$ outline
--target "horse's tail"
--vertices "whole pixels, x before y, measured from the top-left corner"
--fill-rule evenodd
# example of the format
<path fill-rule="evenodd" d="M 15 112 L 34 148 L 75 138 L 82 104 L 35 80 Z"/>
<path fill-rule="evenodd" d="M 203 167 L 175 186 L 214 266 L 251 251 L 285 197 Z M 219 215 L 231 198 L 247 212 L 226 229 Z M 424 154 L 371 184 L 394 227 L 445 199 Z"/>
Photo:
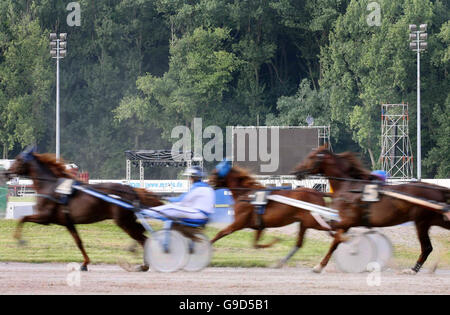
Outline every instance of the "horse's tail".
<path fill-rule="evenodd" d="M 155 194 L 150 192 L 145 189 L 141 188 L 133 188 L 133 190 L 137 193 L 139 200 L 141 204 L 146 206 L 153 207 L 158 206 L 163 204 L 161 200 Z"/>
<path fill-rule="evenodd" d="M 201 241 L 201 238 L 198 237 L 198 234 L 202 232 L 202 228 L 198 227 L 191 227 L 175 223 L 172 225 L 173 229 L 183 234 L 183 236 L 190 239 L 195 242 Z"/>

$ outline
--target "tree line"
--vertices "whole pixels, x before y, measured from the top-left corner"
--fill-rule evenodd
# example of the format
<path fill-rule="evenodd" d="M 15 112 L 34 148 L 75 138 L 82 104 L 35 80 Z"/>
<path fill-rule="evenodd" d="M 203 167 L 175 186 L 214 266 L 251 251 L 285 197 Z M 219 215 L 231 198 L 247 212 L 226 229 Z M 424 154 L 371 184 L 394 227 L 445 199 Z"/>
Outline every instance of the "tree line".
<path fill-rule="evenodd" d="M 55 152 L 55 61 L 50 57 L 49 32 L 68 33 L 68 53 L 60 63 L 61 123 L 61 156 L 91 173 L 92 178 L 123 178 L 125 174 L 125 150 L 142 149 L 167 149 L 171 147 L 170 132 L 175 125 L 191 126 L 193 117 L 201 117 L 205 126 L 257 125 L 306 125 L 307 116 L 313 117 L 316 125 L 331 125 L 331 138 L 334 151 L 359 151 L 368 168 L 380 168 L 381 132 L 381 103 L 409 103 L 409 127 L 411 143 L 416 144 L 416 57 L 409 47 L 408 24 L 428 24 L 428 48 L 421 58 L 421 89 L 423 177 L 450 177 L 449 123 L 450 105 L 449 73 L 450 57 L 450 5 L 448 1 L 412 0 L 247 0 L 104 0 L 98 1 L 80 0 L 80 26 L 68 26 L 68 1 L 1 0 L 0 5 L 0 151 L 3 158 L 14 158 L 26 144 L 35 143 L 41 152 Z M 379 23 L 369 23 L 374 1 L 379 9 Z M 165 176 L 164 170 L 156 170 L 154 175 Z"/>

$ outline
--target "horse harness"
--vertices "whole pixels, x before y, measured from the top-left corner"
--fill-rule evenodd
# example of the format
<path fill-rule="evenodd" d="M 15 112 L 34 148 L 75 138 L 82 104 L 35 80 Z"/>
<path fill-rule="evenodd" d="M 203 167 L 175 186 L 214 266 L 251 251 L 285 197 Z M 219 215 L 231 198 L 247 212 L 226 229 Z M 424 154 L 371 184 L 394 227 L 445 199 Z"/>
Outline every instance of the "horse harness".
<path fill-rule="evenodd" d="M 80 182 L 74 179 L 62 178 L 58 178 L 56 182 L 55 187 L 52 194 L 36 194 L 37 197 L 42 197 L 62 206 L 66 219 L 68 228 L 73 230 L 74 225 L 70 215 L 70 211 L 68 204 L 71 198 L 79 191 L 81 191 L 89 195 L 93 196 L 110 203 L 135 211 L 141 208 L 139 197 L 137 193 L 134 200 L 128 200 L 112 194 L 105 194 L 91 187 L 87 188 Z"/>
<path fill-rule="evenodd" d="M 361 226 L 371 227 L 370 219 L 371 215 L 370 207 L 372 203 L 380 201 L 379 196 L 380 192 L 379 191 L 380 182 L 375 184 L 367 184 L 361 189 L 353 189 L 348 191 L 352 193 L 358 193 L 362 195 L 358 200 L 358 206 L 362 209 L 361 220 Z"/>
<path fill-rule="evenodd" d="M 267 197 L 272 192 L 268 190 L 256 190 L 238 199 L 241 202 L 248 202 L 253 206 L 256 217 L 255 221 L 256 229 L 261 230 L 265 229 L 265 224 L 263 218 L 266 208 L 268 202 Z"/>
<path fill-rule="evenodd" d="M 261 230 L 265 228 L 265 225 L 262 217 L 265 212 L 268 201 L 267 196 L 272 192 L 263 190 L 261 191 L 257 191 L 252 195 L 249 196 L 253 196 L 253 200 L 250 203 L 254 206 L 256 214 L 256 225 L 258 230 Z"/>
<path fill-rule="evenodd" d="M 52 194 L 36 194 L 36 196 L 47 199 L 53 202 L 62 206 L 62 210 L 64 214 L 66 221 L 66 225 L 69 230 L 74 230 L 74 223 L 70 215 L 70 210 L 68 204 L 70 199 L 76 192 L 73 187 L 81 183 L 73 179 L 63 178 L 58 178 L 54 190 Z"/>
<path fill-rule="evenodd" d="M 450 220 L 450 207 L 448 201 L 444 203 L 427 200 L 410 195 L 403 192 L 401 193 L 392 190 L 380 189 L 380 184 L 366 184 L 363 189 L 351 190 L 349 192 L 356 193 L 363 193 L 359 201 L 359 205 L 363 211 L 361 219 L 363 226 L 371 227 L 370 222 L 370 207 L 371 203 L 380 201 L 379 194 L 395 198 L 430 208 L 435 210 L 439 212 L 444 216 L 444 220 Z"/>
<path fill-rule="evenodd" d="M 305 206 L 308 205 L 312 206 L 306 202 L 296 201 L 296 203 L 302 203 L 301 205 L 297 204 L 290 204 L 291 199 L 277 194 L 272 195 L 273 190 L 271 189 L 269 190 L 258 190 L 249 195 L 245 198 L 239 200 L 252 204 L 255 210 L 256 220 L 255 224 L 257 230 L 261 230 L 265 228 L 265 224 L 263 220 L 263 216 L 265 212 L 268 202 L 272 201 L 296 207 L 305 208 L 310 211 L 311 214 L 314 218 L 321 226 L 326 228 L 331 230 L 331 228 L 324 218 L 322 217 L 323 213 L 321 214 L 314 212 L 315 211 Z M 313 205 L 315 210 L 321 206 Z M 324 211 L 324 208 L 317 211 Z"/>

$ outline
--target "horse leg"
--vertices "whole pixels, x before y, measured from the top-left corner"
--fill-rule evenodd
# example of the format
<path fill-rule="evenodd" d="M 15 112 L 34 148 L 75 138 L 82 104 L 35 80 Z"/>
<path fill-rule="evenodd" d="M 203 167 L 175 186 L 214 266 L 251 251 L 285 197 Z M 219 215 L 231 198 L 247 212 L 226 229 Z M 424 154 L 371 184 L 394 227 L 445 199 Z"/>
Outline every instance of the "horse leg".
<path fill-rule="evenodd" d="M 25 218 L 24 216 L 18 223 L 16 227 L 16 229 L 13 236 L 18 242 L 19 245 L 22 246 L 26 244 L 26 241 L 22 239 L 22 232 L 23 226 L 25 222 L 24 220 Z"/>
<path fill-rule="evenodd" d="M 334 238 L 328 252 L 321 262 L 313 268 L 313 272 L 318 273 L 319 273 L 325 268 L 329 261 L 333 253 L 341 242 L 344 241 L 342 234 L 346 232 L 346 230 L 342 229 L 338 230 L 334 236 Z"/>
<path fill-rule="evenodd" d="M 217 241 L 223 237 L 224 237 L 234 232 L 242 229 L 246 227 L 246 221 L 247 223 L 246 217 L 242 216 L 238 217 L 236 217 L 234 222 L 222 230 L 217 233 L 215 237 L 211 240 L 211 244 L 215 243 Z"/>
<path fill-rule="evenodd" d="M 25 222 L 30 222 L 40 224 L 49 224 L 49 219 L 50 217 L 46 214 L 35 214 L 33 215 L 25 216 L 20 219 L 16 227 L 16 229 L 13 236 L 19 243 L 19 245 L 23 245 L 26 243 L 25 242 L 22 238 L 22 232 L 23 226 Z"/>
<path fill-rule="evenodd" d="M 123 230 L 132 238 L 136 241 L 137 241 L 143 248 L 147 239 L 147 238 L 144 233 L 145 233 L 145 229 L 142 225 L 138 223 L 137 223 L 134 219 L 130 221 L 124 221 L 116 220 L 116 224 Z M 149 263 L 144 261 L 143 265 L 139 266 L 134 270 L 136 271 L 148 271 L 149 269 Z"/>
<path fill-rule="evenodd" d="M 267 248 L 272 246 L 280 240 L 279 238 L 276 238 L 271 242 L 267 244 L 257 244 L 263 232 L 263 230 L 262 229 L 255 231 L 255 237 L 254 241 L 253 246 L 255 249 Z"/>
<path fill-rule="evenodd" d="M 116 224 L 132 238 L 136 241 L 137 241 L 143 248 L 147 239 L 147 238 L 144 233 L 145 232 L 145 228 L 141 225 L 136 222 L 116 222 Z"/>
<path fill-rule="evenodd" d="M 276 266 L 276 268 L 281 268 L 302 246 L 304 238 L 305 233 L 307 229 L 304 225 L 300 223 L 300 226 L 299 233 L 296 245 L 294 246 L 288 254 L 288 255 L 283 258 Z"/>
<path fill-rule="evenodd" d="M 74 225 L 72 223 L 71 225 L 67 225 L 66 227 L 74 239 L 76 244 L 81 252 L 84 258 L 84 260 L 82 265 L 80 268 L 81 271 L 88 271 L 87 265 L 90 263 L 90 260 L 85 250 L 80 237 Z"/>
<path fill-rule="evenodd" d="M 421 253 L 414 267 L 410 269 L 403 270 L 402 273 L 407 274 L 413 274 L 411 275 L 417 274 L 427 259 L 429 255 L 433 249 L 430 238 L 428 233 L 431 226 L 429 222 L 416 222 L 416 227 L 417 233 L 421 246 Z"/>
<path fill-rule="evenodd" d="M 138 242 L 136 241 L 132 241 L 132 243 L 128 246 L 127 251 L 129 251 L 131 253 L 135 253 L 137 252 Z"/>

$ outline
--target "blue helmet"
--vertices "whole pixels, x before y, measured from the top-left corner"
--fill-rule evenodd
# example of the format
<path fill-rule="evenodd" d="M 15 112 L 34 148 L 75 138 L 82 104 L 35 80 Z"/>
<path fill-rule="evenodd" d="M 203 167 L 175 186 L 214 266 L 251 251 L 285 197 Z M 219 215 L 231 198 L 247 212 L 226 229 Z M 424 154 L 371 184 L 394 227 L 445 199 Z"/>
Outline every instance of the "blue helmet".
<path fill-rule="evenodd" d="M 190 166 L 192 167 L 188 167 L 183 174 L 183 175 L 191 177 L 198 177 L 203 178 L 205 175 L 201 167 L 197 166 Z"/>
<path fill-rule="evenodd" d="M 376 171 L 372 171 L 371 174 L 377 177 L 382 181 L 386 181 L 386 180 L 389 176 L 389 175 L 386 171 L 380 170 L 374 170 Z"/>
<path fill-rule="evenodd" d="M 231 162 L 230 160 L 226 159 L 225 159 L 216 166 L 215 168 L 219 177 L 220 178 L 224 178 L 230 171 L 232 167 Z"/>

